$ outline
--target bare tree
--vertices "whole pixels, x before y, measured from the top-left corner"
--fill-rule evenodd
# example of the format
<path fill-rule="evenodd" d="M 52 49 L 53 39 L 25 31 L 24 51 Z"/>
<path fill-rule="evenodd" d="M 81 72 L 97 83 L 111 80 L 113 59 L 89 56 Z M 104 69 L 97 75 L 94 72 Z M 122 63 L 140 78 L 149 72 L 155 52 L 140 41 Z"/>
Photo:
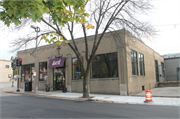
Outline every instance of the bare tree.
<path fill-rule="evenodd" d="M 70 46 L 69 47 L 73 50 L 77 57 L 79 61 L 82 68 L 83 80 L 83 95 L 84 99 L 89 97 L 88 88 L 89 80 L 88 78 L 90 74 L 90 68 L 92 61 L 101 42 L 106 32 L 111 31 L 122 29 L 124 29 L 128 31 L 133 35 L 138 38 L 147 37 L 151 36 L 155 34 L 155 31 L 151 25 L 147 22 L 142 22 L 139 16 L 139 15 L 148 13 L 146 12 L 152 9 L 151 3 L 150 5 L 150 0 L 93 0 L 87 4 L 87 10 L 91 11 L 91 18 L 89 19 L 89 23 L 94 25 L 95 26 L 94 33 L 93 46 L 91 50 L 89 50 L 88 41 L 87 39 L 88 31 L 86 28 L 87 24 L 75 24 L 75 22 L 67 22 L 66 26 L 61 29 L 59 24 L 53 25 L 50 21 L 43 18 L 41 18 L 42 22 L 48 26 L 60 36 L 64 38 L 63 39 L 67 40 L 67 35 L 66 37 L 63 33 L 64 28 L 67 28 L 70 34 L 71 38 L 71 42 L 67 44 Z M 85 43 L 85 59 L 87 63 L 87 66 L 84 66 L 81 56 L 82 55 L 77 46 L 76 41 L 75 43 L 74 30 L 76 25 L 81 25 Z M 19 46 L 20 47 L 26 44 L 30 41 L 34 39 L 35 38 L 27 38 L 26 40 L 22 39 L 18 39 L 20 41 L 13 45 L 15 46 Z M 121 39 L 121 36 L 116 34 L 117 35 L 116 39 Z M 69 7 L 69 11 L 72 11 L 71 7 Z M 38 36 L 42 36 L 45 34 L 42 34 Z"/>

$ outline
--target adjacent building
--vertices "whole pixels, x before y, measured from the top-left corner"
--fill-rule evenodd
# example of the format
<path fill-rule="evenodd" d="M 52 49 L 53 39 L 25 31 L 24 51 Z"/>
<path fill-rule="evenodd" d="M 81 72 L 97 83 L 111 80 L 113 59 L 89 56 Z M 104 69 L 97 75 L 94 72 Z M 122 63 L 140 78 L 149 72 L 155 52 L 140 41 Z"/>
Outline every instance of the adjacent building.
<path fill-rule="evenodd" d="M 141 92 L 140 91 L 154 88 L 157 82 L 164 81 L 165 79 L 164 75 L 162 75 L 162 67 L 160 71 L 159 65 L 164 64 L 164 58 L 162 57 L 152 49 L 146 45 L 141 41 L 131 35 L 124 29 L 122 30 L 106 33 L 103 38 L 96 53 L 96 55 L 92 63 L 89 79 L 89 89 L 90 93 L 105 94 L 131 95 Z M 39 47 L 37 49 L 37 56 L 36 81 L 36 86 L 38 90 L 45 90 L 44 84 L 47 83 L 51 85 L 51 90 L 62 90 L 62 85 L 66 85 L 68 92 L 83 92 L 83 77 L 81 73 L 81 68 L 75 54 L 67 44 L 62 43 L 61 48 L 57 45 L 53 44 Z M 34 54 L 31 53 L 36 49 L 32 48 L 34 49 L 29 49 L 18 52 L 18 57 L 22 58 L 22 64 L 20 71 L 22 77 L 20 80 L 20 87 L 24 89 L 24 82 L 31 81 L 33 86 L 34 76 L 33 76 L 35 60 Z M 83 62 L 86 66 L 84 41 L 83 37 L 75 40 L 82 56 Z M 88 44 L 90 50 L 93 45 L 93 40 L 94 36 L 88 36 Z"/>
<path fill-rule="evenodd" d="M 180 53 L 175 53 L 171 54 L 163 55 L 165 64 L 165 71 L 166 77 L 166 81 L 180 81 Z"/>
<path fill-rule="evenodd" d="M 9 82 L 11 77 L 12 77 L 12 70 L 11 65 L 11 61 L 5 60 L 1 60 L 0 58 L 0 82 Z"/>
<path fill-rule="evenodd" d="M 180 53 L 170 53 L 162 55 L 163 58 L 169 58 L 180 57 Z"/>

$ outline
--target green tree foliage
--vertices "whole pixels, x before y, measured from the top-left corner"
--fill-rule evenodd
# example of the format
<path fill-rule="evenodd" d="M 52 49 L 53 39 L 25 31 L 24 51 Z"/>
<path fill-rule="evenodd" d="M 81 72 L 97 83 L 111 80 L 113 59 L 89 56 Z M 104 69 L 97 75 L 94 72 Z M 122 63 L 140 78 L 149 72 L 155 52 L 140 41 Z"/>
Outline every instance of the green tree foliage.
<path fill-rule="evenodd" d="M 12 23 L 16 24 L 14 25 L 19 25 L 21 24 L 21 20 L 24 19 L 30 18 L 35 22 L 41 22 L 44 13 L 45 14 L 46 13 L 51 15 L 54 21 L 54 24 L 58 23 L 63 26 L 69 21 L 73 22 L 74 21 L 84 23 L 86 22 L 85 16 L 86 17 L 90 15 L 84 12 L 86 11 L 84 9 L 86 1 L 84 0 L 55 0 L 51 1 L 43 0 L 23 1 L 15 0 L 5 0 L 4 2 L 0 2 L 0 4 L 5 10 L 0 12 L 1 15 L 0 18 L 3 22 L 4 20 L 5 25 L 9 26 Z M 66 9 L 69 7 L 73 7 L 73 11 L 70 11 Z"/>
<path fill-rule="evenodd" d="M 0 12 L 0 20 L 4 22 L 4 24 L 8 26 L 8 27 L 13 23 L 18 26 L 19 25 L 21 25 L 22 20 L 25 19 L 32 19 L 34 23 L 35 22 L 41 22 L 43 19 L 44 21 L 43 17 L 46 13 L 47 14 L 51 16 L 53 20 L 53 24 L 56 25 L 58 22 L 58 26 L 63 26 L 68 23 L 66 22 L 71 22 L 82 23 L 80 24 L 86 23 L 86 21 L 85 17 L 89 17 L 89 14 L 85 12 L 85 8 L 84 10 L 85 5 L 87 2 L 87 0 L 55 0 L 51 1 L 45 0 L 29 0 L 31 1 L 23 0 L 22 1 L 16 0 L 5 0 L 3 1 L 4 2 L 0 1 L 0 6 L 2 6 L 4 10 Z M 66 43 L 70 43 L 65 39 L 64 35 L 63 38 L 61 35 L 63 34 L 55 34 L 55 32 L 54 32 L 52 37 L 50 40 L 45 37 L 41 38 L 43 39 L 47 42 L 50 43 L 54 43 L 60 45 L 63 40 Z M 56 35 L 60 35 L 61 37 L 60 41 L 59 39 L 58 41 Z M 44 34 L 48 36 L 50 34 Z"/>

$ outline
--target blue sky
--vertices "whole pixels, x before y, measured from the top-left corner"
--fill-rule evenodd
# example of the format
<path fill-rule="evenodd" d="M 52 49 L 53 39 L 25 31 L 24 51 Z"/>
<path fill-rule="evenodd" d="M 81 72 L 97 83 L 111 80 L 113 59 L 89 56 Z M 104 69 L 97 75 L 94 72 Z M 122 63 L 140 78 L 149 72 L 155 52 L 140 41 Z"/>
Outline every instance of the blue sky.
<path fill-rule="evenodd" d="M 145 39 L 144 42 L 149 46 L 152 48 L 161 55 L 171 53 L 180 53 L 180 0 L 170 0 L 172 1 L 166 0 L 155 0 L 154 5 L 156 9 L 148 16 L 147 16 L 158 31 L 159 31 L 157 36 L 151 41 Z M 20 37 L 22 37 L 31 32 L 34 30 L 29 27 L 29 28 L 26 28 L 18 32 L 10 32 L 7 30 L 3 30 L 1 27 L 0 38 L 1 41 L 0 46 L 0 59 L 10 60 L 11 56 L 15 56 L 17 54 L 15 53 L 11 53 L 8 51 L 12 50 L 9 43 L 14 39 Z"/>

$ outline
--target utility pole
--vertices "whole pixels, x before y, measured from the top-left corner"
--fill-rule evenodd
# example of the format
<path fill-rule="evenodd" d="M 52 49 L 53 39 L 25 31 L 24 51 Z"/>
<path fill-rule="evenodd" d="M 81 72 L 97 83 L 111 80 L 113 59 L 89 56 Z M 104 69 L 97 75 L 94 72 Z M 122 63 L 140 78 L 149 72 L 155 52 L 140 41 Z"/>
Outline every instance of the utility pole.
<path fill-rule="evenodd" d="M 36 64 L 37 56 L 37 44 L 38 32 L 40 32 L 40 28 L 38 27 L 32 26 L 31 24 L 31 28 L 35 29 L 36 35 L 36 43 L 35 56 L 35 72 L 36 74 L 36 68 L 37 68 Z M 35 74 L 34 80 L 34 94 L 36 94 L 36 76 Z"/>

